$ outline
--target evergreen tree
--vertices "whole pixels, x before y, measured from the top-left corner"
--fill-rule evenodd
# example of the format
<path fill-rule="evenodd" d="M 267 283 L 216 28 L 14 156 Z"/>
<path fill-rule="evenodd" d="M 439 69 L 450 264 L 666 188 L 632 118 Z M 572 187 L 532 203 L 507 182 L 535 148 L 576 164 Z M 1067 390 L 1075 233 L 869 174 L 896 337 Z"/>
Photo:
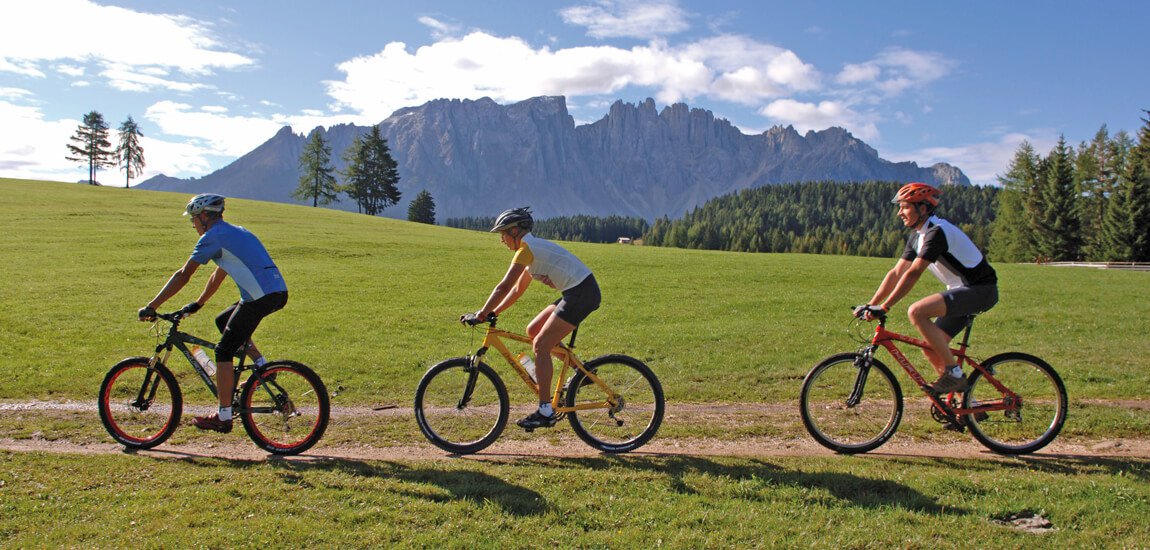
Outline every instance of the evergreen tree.
<path fill-rule="evenodd" d="M 1029 261 L 1034 260 L 1036 247 L 1033 238 L 1032 222 L 1033 218 L 1027 205 L 1034 203 L 1027 198 L 1037 189 L 1039 159 L 1030 142 L 1024 141 L 1018 148 L 1006 174 L 998 178 L 1003 187 L 998 196 L 996 207 L 995 221 L 990 241 L 989 255 L 993 260 L 1009 262 Z"/>
<path fill-rule="evenodd" d="M 125 189 L 129 187 L 131 179 L 141 175 L 145 166 L 144 151 L 139 139 L 144 136 L 130 115 L 119 127 L 119 144 L 116 150 L 116 156 L 121 167 L 126 173 Z"/>
<path fill-rule="evenodd" d="M 1103 174 L 1103 167 L 1110 149 L 1107 127 L 1103 125 L 1090 142 L 1081 142 L 1076 153 L 1073 175 L 1077 191 L 1079 210 L 1079 218 L 1082 226 L 1083 244 L 1082 254 L 1085 259 L 1090 259 L 1097 255 L 1099 231 L 1104 213 L 1107 199 Z"/>
<path fill-rule="evenodd" d="M 429 224 L 435 225 L 435 205 L 432 195 L 426 190 L 422 190 L 413 200 L 409 205 L 408 220 L 413 222 Z"/>
<path fill-rule="evenodd" d="M 377 215 L 388 206 L 396 204 L 402 198 L 398 186 L 398 164 L 391 156 L 387 141 L 382 137 L 378 123 L 364 136 L 357 137 L 345 153 L 344 160 L 348 163 L 344 174 L 346 182 L 345 189 L 350 197 L 356 201 L 361 212 L 370 215 Z"/>
<path fill-rule="evenodd" d="M 1082 236 L 1077 191 L 1074 180 L 1073 167 L 1074 160 L 1072 150 L 1068 147 L 1064 138 L 1060 138 L 1059 142 L 1047 159 L 1040 190 L 1042 206 L 1037 222 L 1036 240 L 1039 254 L 1050 260 L 1061 261 L 1074 261 L 1081 259 Z"/>
<path fill-rule="evenodd" d="M 92 111 L 83 116 L 83 122 L 77 129 L 75 134 L 69 139 L 76 144 L 66 144 L 71 156 L 66 156 L 66 160 L 88 164 L 89 170 L 88 184 L 97 185 L 96 174 L 99 169 L 115 165 L 115 152 L 108 138 L 109 128 L 105 122 L 102 114 L 96 111 Z"/>
<path fill-rule="evenodd" d="M 338 201 L 339 187 L 333 174 L 335 169 L 330 165 L 332 149 L 323 138 L 323 134 L 317 129 L 312 131 L 312 136 L 301 155 L 299 161 L 299 168 L 301 173 L 298 186 L 292 193 L 293 198 L 303 201 L 311 200 L 313 207 L 320 205 L 326 205 Z"/>
<path fill-rule="evenodd" d="M 1132 148 L 1126 161 L 1124 177 L 1120 181 L 1118 189 L 1112 194 L 1102 228 L 1103 259 L 1109 261 L 1150 261 L 1150 208 L 1150 119 L 1143 119 L 1144 125 L 1139 133 L 1137 144 Z"/>

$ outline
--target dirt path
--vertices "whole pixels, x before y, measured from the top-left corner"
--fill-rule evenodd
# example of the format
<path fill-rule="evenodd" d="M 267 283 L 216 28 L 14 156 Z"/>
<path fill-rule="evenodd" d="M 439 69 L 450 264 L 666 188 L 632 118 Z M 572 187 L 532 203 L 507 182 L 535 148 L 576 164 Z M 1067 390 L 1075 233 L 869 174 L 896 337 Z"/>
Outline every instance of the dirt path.
<path fill-rule="evenodd" d="M 526 457 L 596 457 L 602 454 L 581 442 L 569 430 L 558 429 L 536 438 L 528 439 L 505 437 L 481 453 L 464 457 L 450 455 L 421 440 L 393 445 L 333 443 L 327 438 L 306 454 L 286 460 L 314 460 L 333 459 L 383 461 L 436 460 L 509 460 Z M 0 451 L 84 454 L 121 454 L 127 452 L 121 445 L 110 442 L 95 416 L 95 402 L 0 402 L 0 419 L 17 416 L 23 425 L 51 425 L 50 419 L 65 417 L 90 420 L 96 426 L 80 436 L 65 437 L 35 431 L 31 437 L 12 437 L 12 430 L 0 431 Z M 660 436 L 629 456 L 784 457 L 827 456 L 834 455 L 803 433 L 790 437 L 742 437 L 674 439 Z M 178 443 L 166 443 L 153 450 L 132 452 L 145 456 L 176 458 L 205 457 L 239 460 L 266 460 L 269 455 L 255 447 L 240 430 L 226 436 L 196 436 Z M 1150 459 L 1150 437 L 1095 440 L 1061 437 L 1046 448 L 1027 458 L 1130 459 Z M 737 423 L 740 416 L 769 421 L 770 417 L 794 419 L 794 406 L 789 404 L 670 404 L 667 415 L 668 420 L 719 424 Z M 991 453 L 971 438 L 963 436 L 948 442 L 924 442 L 896 435 L 892 440 L 866 456 L 885 457 L 918 457 L 1014 460 Z M 333 424 L 385 422 L 407 422 L 412 413 L 409 408 L 395 406 L 365 407 L 338 407 L 333 410 Z M 1138 410 L 1150 410 L 1150 400 L 1129 400 L 1105 405 Z M 188 407 L 184 415 L 201 414 L 196 408 Z"/>

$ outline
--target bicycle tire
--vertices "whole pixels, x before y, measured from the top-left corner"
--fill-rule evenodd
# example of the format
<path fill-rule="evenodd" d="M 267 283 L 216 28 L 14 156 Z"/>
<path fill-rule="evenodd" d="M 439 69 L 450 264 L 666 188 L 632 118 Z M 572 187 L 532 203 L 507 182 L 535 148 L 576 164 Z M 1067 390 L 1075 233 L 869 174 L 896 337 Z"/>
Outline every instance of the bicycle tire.
<path fill-rule="evenodd" d="M 585 363 L 585 368 L 592 372 L 622 398 L 615 408 L 590 408 L 567 413 L 567 417 L 575 433 L 588 445 L 608 453 L 622 453 L 637 449 L 653 438 L 661 424 L 665 409 L 664 393 L 657 377 L 648 366 L 636 358 L 617 354 L 598 357 Z M 583 371 L 578 371 L 567 383 L 565 401 L 568 408 L 609 401 L 609 397 L 601 387 L 591 381 Z"/>
<path fill-rule="evenodd" d="M 1064 383 L 1054 369 L 1042 359 L 1025 353 L 1011 352 L 994 356 L 983 363 L 983 367 L 992 373 L 993 377 L 1021 398 L 1021 408 L 1016 411 L 996 411 L 983 414 L 972 414 L 963 416 L 972 436 L 989 449 L 1000 454 L 1015 455 L 1032 453 L 1044 447 L 1056 438 L 1065 423 L 1068 406 L 1068 399 Z M 975 370 L 968 379 L 969 387 L 963 398 L 963 407 L 970 408 L 981 402 L 1000 401 L 1004 396 L 988 382 L 981 371 Z"/>
<path fill-rule="evenodd" d="M 119 362 L 108 371 L 101 385 L 98 400 L 99 417 L 104 427 L 115 440 L 130 449 L 148 449 L 160 445 L 172 435 L 178 426 L 182 411 L 182 396 L 177 380 L 168 368 L 159 363 L 149 369 L 150 358 L 145 357 L 132 357 Z M 140 401 L 141 389 L 147 384 L 153 385 L 145 401 Z"/>
<path fill-rule="evenodd" d="M 903 398 L 900 386 L 892 373 L 883 363 L 872 357 L 864 381 L 862 399 L 854 405 L 847 403 L 854 392 L 861 371 L 857 364 L 863 357 L 861 353 L 851 352 L 830 356 L 812 368 L 803 381 L 800 397 L 800 411 L 803 423 L 810 435 L 821 445 L 837 453 L 852 454 L 868 452 L 884 444 L 897 430 L 903 411 Z"/>
<path fill-rule="evenodd" d="M 470 358 L 458 357 L 445 360 L 429 368 L 418 384 L 414 400 L 415 418 L 423 435 L 434 445 L 453 454 L 471 454 L 488 447 L 499 437 L 506 426 L 509 415 L 509 399 L 505 384 L 490 366 L 481 362 L 473 369 Z M 470 384 L 471 388 L 467 400 L 462 399 Z"/>
<path fill-rule="evenodd" d="M 314 446 L 322 437 L 330 420 L 330 400 L 325 386 L 320 378 L 310 367 L 296 361 L 272 361 L 254 371 L 244 384 L 240 397 L 239 416 L 250 439 L 261 448 L 275 455 L 295 455 L 303 452 Z"/>

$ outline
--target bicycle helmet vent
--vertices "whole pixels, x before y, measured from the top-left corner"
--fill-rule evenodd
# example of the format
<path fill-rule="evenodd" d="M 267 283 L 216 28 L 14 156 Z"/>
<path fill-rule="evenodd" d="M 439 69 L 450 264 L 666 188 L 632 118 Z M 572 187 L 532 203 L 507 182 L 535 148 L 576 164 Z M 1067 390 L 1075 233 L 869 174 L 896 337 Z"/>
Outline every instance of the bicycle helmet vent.
<path fill-rule="evenodd" d="M 926 203 L 935 208 L 939 203 L 939 198 L 942 193 L 936 188 L 928 184 L 916 182 L 912 182 L 905 185 L 900 188 L 891 202 L 896 204 L 900 202 L 921 203 Z"/>
<path fill-rule="evenodd" d="M 204 211 L 213 212 L 223 212 L 225 204 L 225 197 L 217 194 L 205 193 L 196 196 L 189 200 L 185 210 L 184 215 L 198 215 Z"/>
<path fill-rule="evenodd" d="M 530 231 L 533 227 L 533 219 L 529 207 L 521 207 L 507 210 L 500 214 L 497 218 L 490 232 L 499 232 L 514 226 L 520 227 L 526 231 Z"/>

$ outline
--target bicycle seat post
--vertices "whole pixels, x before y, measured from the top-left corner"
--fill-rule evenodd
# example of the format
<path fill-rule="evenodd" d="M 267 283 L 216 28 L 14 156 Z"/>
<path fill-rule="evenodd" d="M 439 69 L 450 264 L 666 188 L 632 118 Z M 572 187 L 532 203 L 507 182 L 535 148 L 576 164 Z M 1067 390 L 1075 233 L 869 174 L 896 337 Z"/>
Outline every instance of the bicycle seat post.
<path fill-rule="evenodd" d="M 970 316 L 968 316 L 963 338 L 960 347 L 964 349 L 968 347 L 970 335 L 971 335 L 973 324 L 975 318 L 974 314 Z"/>
<path fill-rule="evenodd" d="M 579 326 L 576 326 L 571 333 L 568 345 L 569 348 L 574 349 L 575 345 L 576 336 L 578 331 Z"/>

